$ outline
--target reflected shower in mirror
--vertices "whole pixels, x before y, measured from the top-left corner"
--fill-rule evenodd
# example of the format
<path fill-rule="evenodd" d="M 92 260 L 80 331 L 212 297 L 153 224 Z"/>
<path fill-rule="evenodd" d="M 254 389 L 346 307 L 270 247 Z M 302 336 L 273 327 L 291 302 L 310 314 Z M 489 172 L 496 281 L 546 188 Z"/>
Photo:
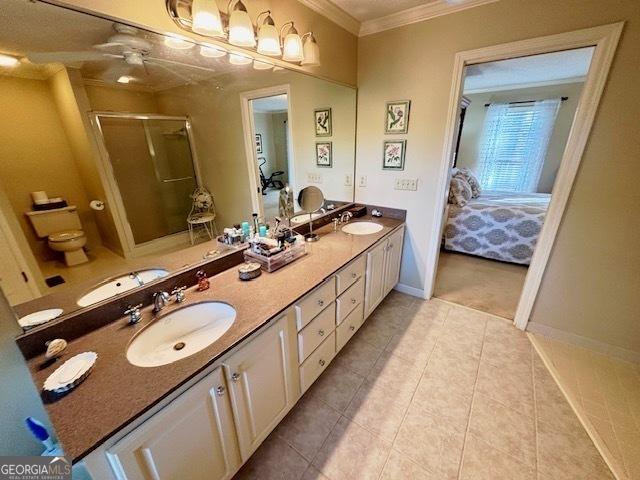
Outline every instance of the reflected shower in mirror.
<path fill-rule="evenodd" d="M 121 294 L 176 271 L 235 251 L 217 242 L 216 233 L 258 214 L 262 222 L 270 222 L 278 213 L 278 193 L 288 184 L 294 196 L 309 184 L 319 184 L 334 205 L 353 201 L 356 90 L 296 71 L 256 61 L 245 65 L 232 64 L 226 51 L 188 41 L 177 41 L 156 33 L 45 3 L 7 0 L 2 4 L 9 13 L 0 17 L 0 53 L 20 59 L 14 67 L 0 67 L 0 142 L 2 146 L 0 190 L 0 287 L 20 316 L 39 310 L 61 308 L 64 314 Z M 330 137 L 316 137 L 315 110 L 331 111 L 333 126 Z M 316 142 L 333 142 L 333 165 L 317 165 Z"/>

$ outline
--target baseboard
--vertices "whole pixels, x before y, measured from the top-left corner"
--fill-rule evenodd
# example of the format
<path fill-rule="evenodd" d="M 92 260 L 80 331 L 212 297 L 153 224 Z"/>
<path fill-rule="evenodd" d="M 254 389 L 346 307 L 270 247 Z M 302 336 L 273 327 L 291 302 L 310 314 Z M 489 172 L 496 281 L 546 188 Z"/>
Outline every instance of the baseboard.
<path fill-rule="evenodd" d="M 406 285 L 398 283 L 394 288 L 396 291 L 416 297 L 423 299 L 427 299 L 427 297 L 424 290 Z"/>
<path fill-rule="evenodd" d="M 527 325 L 526 331 L 556 340 L 592 350 L 613 357 L 629 362 L 640 364 L 640 352 L 636 352 L 631 350 L 601 342 L 593 339 L 557 329 L 553 327 L 530 321 Z"/>

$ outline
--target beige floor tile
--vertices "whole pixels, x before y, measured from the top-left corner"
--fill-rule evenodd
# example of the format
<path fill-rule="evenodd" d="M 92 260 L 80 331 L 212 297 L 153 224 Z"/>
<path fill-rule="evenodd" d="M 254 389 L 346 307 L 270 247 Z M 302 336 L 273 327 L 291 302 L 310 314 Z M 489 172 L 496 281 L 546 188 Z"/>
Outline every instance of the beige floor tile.
<path fill-rule="evenodd" d="M 483 336 L 487 321 L 487 319 L 491 317 L 481 312 L 456 306 L 451 306 L 447 314 L 445 322 L 445 327 L 448 329 L 471 331 L 477 335 Z"/>
<path fill-rule="evenodd" d="M 428 322 L 443 325 L 450 309 L 452 308 L 451 305 L 436 298 L 433 298 L 427 301 L 421 301 L 419 300 L 411 311 L 411 315 L 413 323 Z"/>
<path fill-rule="evenodd" d="M 593 443 L 584 430 L 580 432 L 557 432 L 551 425 L 541 422 L 538 426 L 538 471 L 541 475 L 558 480 L 578 480 L 613 479 L 612 475 Z"/>
<path fill-rule="evenodd" d="M 433 473 L 440 479 L 453 479 L 457 478 L 464 440 L 464 434 L 459 432 L 450 424 L 443 419 L 425 413 L 418 404 L 412 404 L 409 409 L 396 438 L 394 444 L 394 448 Z"/>
<path fill-rule="evenodd" d="M 440 378 L 424 377 L 419 383 L 413 398 L 412 403 L 426 413 L 443 419 L 453 428 L 462 433 L 466 430 L 469 418 L 472 396 L 468 395 L 459 395 L 454 389 L 450 389 L 447 380 Z"/>
<path fill-rule="evenodd" d="M 313 461 L 313 465 L 327 477 L 331 480 L 361 480 L 378 479 L 383 468 L 391 448 L 391 444 L 382 440 L 362 427 L 342 416 L 336 425 L 320 451 Z"/>
<path fill-rule="evenodd" d="M 435 474 L 430 472 L 411 460 L 407 457 L 395 450 L 392 450 L 382 473 L 381 480 L 437 480 L 440 478 Z"/>
<path fill-rule="evenodd" d="M 450 351 L 437 343 L 429 359 L 424 375 L 430 378 L 437 378 L 448 382 L 449 388 L 459 394 L 468 396 L 472 395 L 477 375 L 479 360 L 460 351 Z"/>
<path fill-rule="evenodd" d="M 365 378 L 357 374 L 333 362 L 332 362 L 310 389 L 307 394 L 317 398 L 323 401 L 338 411 L 344 412 L 353 398 Z"/>
<path fill-rule="evenodd" d="M 591 416 L 587 416 L 587 420 L 595 431 L 600 441 L 599 445 L 601 450 L 603 449 L 606 453 L 604 456 L 617 467 L 617 471 L 625 471 L 624 460 L 615 433 L 611 424 L 608 420 Z"/>
<path fill-rule="evenodd" d="M 483 333 L 469 330 L 455 329 L 447 329 L 445 324 L 445 330 L 438 336 L 437 343 L 442 348 L 452 353 L 461 353 L 479 359 L 481 354 L 483 342 Z"/>
<path fill-rule="evenodd" d="M 312 465 L 310 465 L 304 473 L 302 480 L 330 480 Z"/>
<path fill-rule="evenodd" d="M 529 466 L 535 467 L 536 463 L 535 447 L 536 441 L 535 423 L 533 418 L 503 405 L 480 393 L 476 393 L 474 397 L 469 428 L 470 432 L 493 447 L 514 457 Z"/>
<path fill-rule="evenodd" d="M 423 368 L 426 364 L 436 343 L 437 338 L 443 328 L 438 324 L 427 322 L 424 324 L 415 324 L 402 330 L 398 330 L 387 345 L 386 350 L 410 362 L 415 365 Z"/>
<path fill-rule="evenodd" d="M 534 413 L 533 381 L 532 370 L 530 364 L 511 364 L 501 367 L 497 367 L 490 363 L 484 360 L 484 356 L 480 363 L 476 387 L 476 391 L 480 392 L 505 405 L 533 417 Z"/>
<path fill-rule="evenodd" d="M 498 367 L 508 366 L 514 364 L 523 364 L 530 365 L 532 348 L 531 344 L 525 333 L 515 328 L 511 322 L 504 321 L 497 319 L 488 319 L 487 324 L 482 354 L 482 358 Z"/>
<path fill-rule="evenodd" d="M 234 476 L 234 480 L 297 480 L 301 478 L 310 463 L 283 440 L 275 435 L 271 435 L 263 443 L 238 473 Z"/>
<path fill-rule="evenodd" d="M 386 305 L 394 306 L 395 307 L 408 308 L 413 306 L 417 300 L 415 297 L 392 290 L 383 302 Z"/>
<path fill-rule="evenodd" d="M 364 377 L 368 375 L 376 361 L 382 352 L 382 349 L 376 347 L 367 342 L 357 334 L 347 343 L 347 344 L 334 359 L 333 363 Z"/>
<path fill-rule="evenodd" d="M 512 457 L 493 448 L 475 436 L 470 434 L 466 439 L 461 469 L 460 480 L 535 480 L 536 476 L 535 469 L 526 465 Z"/>
<path fill-rule="evenodd" d="M 275 431 L 276 435 L 283 439 L 307 459 L 311 461 L 317 453 L 325 440 L 340 417 L 339 413 L 320 400 L 310 395 L 305 395 L 296 406 L 279 425 Z"/>
<path fill-rule="evenodd" d="M 359 338 L 380 349 L 384 349 L 396 332 L 396 326 L 388 319 L 391 317 L 384 315 L 373 315 L 367 319 L 364 324 L 359 330 L 357 334 Z"/>
<path fill-rule="evenodd" d="M 368 378 L 378 384 L 386 385 L 394 390 L 395 395 L 408 393 L 412 395 L 422 375 L 423 368 L 414 364 L 407 360 L 388 351 L 384 351 L 377 359 L 368 376 Z"/>

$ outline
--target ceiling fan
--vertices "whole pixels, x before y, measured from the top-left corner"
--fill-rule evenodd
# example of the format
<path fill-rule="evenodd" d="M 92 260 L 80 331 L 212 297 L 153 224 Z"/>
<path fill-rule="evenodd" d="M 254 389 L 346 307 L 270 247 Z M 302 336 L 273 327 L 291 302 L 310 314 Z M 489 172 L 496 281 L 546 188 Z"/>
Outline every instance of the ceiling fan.
<path fill-rule="evenodd" d="M 151 65 L 162 69 L 188 83 L 194 83 L 190 78 L 180 73 L 176 67 L 180 67 L 210 71 L 211 69 L 157 57 L 151 55 L 153 44 L 138 35 L 138 29 L 130 26 L 114 23 L 113 27 L 116 33 L 109 37 L 105 43 L 94 45 L 92 50 L 78 51 L 46 52 L 33 52 L 26 55 L 31 62 L 39 64 L 56 63 L 62 63 L 68 65 L 77 65 L 86 62 L 99 62 L 114 59 L 123 60 L 108 67 L 102 75 L 105 79 L 114 80 L 125 74 L 137 73 L 141 70 L 145 76 L 150 75 L 146 66 Z"/>

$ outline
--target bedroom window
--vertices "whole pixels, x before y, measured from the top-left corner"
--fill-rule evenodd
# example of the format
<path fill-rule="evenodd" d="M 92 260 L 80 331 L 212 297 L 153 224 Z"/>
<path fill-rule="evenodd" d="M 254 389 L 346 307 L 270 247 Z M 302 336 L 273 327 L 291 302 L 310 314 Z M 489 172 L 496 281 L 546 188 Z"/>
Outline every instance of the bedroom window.
<path fill-rule="evenodd" d="M 561 100 L 560 98 L 532 102 L 491 104 L 488 108 L 484 123 L 479 152 L 478 175 L 483 189 L 521 192 L 536 192 L 546 155 L 548 146 Z"/>

